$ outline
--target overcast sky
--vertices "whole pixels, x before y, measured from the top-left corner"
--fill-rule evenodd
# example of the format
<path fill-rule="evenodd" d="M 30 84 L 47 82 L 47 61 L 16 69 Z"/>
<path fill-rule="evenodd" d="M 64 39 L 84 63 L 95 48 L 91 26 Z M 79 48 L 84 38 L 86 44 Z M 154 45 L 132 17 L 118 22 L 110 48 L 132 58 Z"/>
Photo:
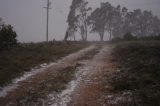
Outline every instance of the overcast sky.
<path fill-rule="evenodd" d="M 46 26 L 46 10 L 42 7 L 45 7 L 46 3 L 47 0 L 0 0 L 0 16 L 6 24 L 10 24 L 15 27 L 14 28 L 18 35 L 18 40 L 22 42 L 31 42 L 31 41 L 35 42 L 40 41 L 44 41 L 46 37 L 45 38 Z M 52 9 L 50 10 L 49 31 L 49 39 L 51 40 L 55 38 L 57 40 L 63 40 L 66 28 L 67 28 L 67 24 L 66 22 L 69 11 L 69 8 L 71 4 L 72 0 L 51 0 L 52 2 Z M 100 2 L 105 2 L 107 1 L 111 3 L 115 6 L 119 4 L 123 6 L 125 6 L 130 10 L 140 8 L 143 10 L 152 10 L 154 14 L 154 15 L 158 15 L 160 18 L 160 0 L 88 0 L 90 4 L 88 4 L 94 8 L 95 8 L 99 6 Z M 91 39 L 91 34 L 90 37 Z"/>

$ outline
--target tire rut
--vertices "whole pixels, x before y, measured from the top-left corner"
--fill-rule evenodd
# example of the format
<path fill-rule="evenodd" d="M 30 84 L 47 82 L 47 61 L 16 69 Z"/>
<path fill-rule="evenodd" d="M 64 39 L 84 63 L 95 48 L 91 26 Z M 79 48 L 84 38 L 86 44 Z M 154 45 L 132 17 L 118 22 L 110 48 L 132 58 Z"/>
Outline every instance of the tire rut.
<path fill-rule="evenodd" d="M 83 70 L 82 78 L 81 80 L 75 89 L 75 90 L 72 96 L 72 99 L 68 105 L 69 106 L 101 106 L 104 104 L 101 104 L 101 99 L 103 86 L 102 84 L 103 76 L 106 70 L 107 66 L 107 60 L 110 53 L 110 51 L 111 47 L 105 45 L 100 51 L 100 52 L 95 55 L 93 59 L 87 62 L 82 70 Z"/>
<path fill-rule="evenodd" d="M 4 97 L 0 97 L 0 105 L 3 106 L 25 106 L 25 104 L 20 102 L 23 102 L 19 100 L 23 99 L 21 98 L 26 98 L 28 94 L 33 89 L 37 88 L 40 83 L 45 80 L 47 80 L 48 76 L 51 76 L 56 74 L 60 71 L 68 67 L 76 66 L 77 62 L 82 58 L 89 52 L 95 48 L 96 47 L 95 45 L 87 48 L 83 49 L 78 52 L 71 54 L 70 55 L 63 58 L 61 60 L 49 67 L 48 67 L 39 73 L 38 73 L 35 75 L 29 77 L 24 80 L 17 82 L 14 86 L 14 84 L 10 87 L 13 87 L 13 89 L 10 89 Z M 31 106 L 35 106 L 37 105 L 33 105 Z M 44 103 L 40 104 L 43 105 L 43 104 Z M 39 104 L 38 106 L 40 106 Z"/>

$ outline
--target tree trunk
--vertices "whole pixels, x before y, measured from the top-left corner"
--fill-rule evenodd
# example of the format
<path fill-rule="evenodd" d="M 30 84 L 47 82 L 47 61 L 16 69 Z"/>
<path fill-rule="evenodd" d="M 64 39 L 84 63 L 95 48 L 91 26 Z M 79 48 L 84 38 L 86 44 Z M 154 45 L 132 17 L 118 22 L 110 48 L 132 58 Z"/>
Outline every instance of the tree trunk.
<path fill-rule="evenodd" d="M 85 36 L 84 34 L 80 35 L 82 36 L 82 41 L 86 41 Z"/>
<path fill-rule="evenodd" d="M 87 41 L 88 33 L 87 26 L 87 22 L 83 23 L 86 25 L 84 25 L 85 35 L 85 41 Z"/>
<path fill-rule="evenodd" d="M 110 32 L 110 36 L 109 39 L 111 42 L 112 38 L 112 30 L 108 31 Z"/>
<path fill-rule="evenodd" d="M 80 29 L 81 31 L 81 33 L 82 41 L 86 41 L 87 37 L 86 39 L 86 33 L 83 25 Z"/>
<path fill-rule="evenodd" d="M 74 36 L 74 41 L 76 41 L 76 38 L 74 33 L 73 38 Z"/>
<path fill-rule="evenodd" d="M 104 32 L 100 32 L 102 33 L 99 33 L 101 43 L 103 41 L 104 37 Z"/>
<path fill-rule="evenodd" d="M 64 39 L 64 41 L 67 41 L 68 37 L 68 31 L 67 29 Z"/>

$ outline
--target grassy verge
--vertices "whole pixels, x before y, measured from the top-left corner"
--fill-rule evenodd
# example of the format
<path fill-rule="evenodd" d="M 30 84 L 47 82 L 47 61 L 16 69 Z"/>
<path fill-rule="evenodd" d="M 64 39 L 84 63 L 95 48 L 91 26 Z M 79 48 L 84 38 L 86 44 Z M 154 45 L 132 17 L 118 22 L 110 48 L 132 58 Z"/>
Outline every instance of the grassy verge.
<path fill-rule="evenodd" d="M 144 41 L 138 41 L 136 42 L 132 42 L 122 43 L 116 46 L 113 52 L 114 60 L 118 62 L 119 67 L 119 71 L 115 72 L 114 75 L 113 75 L 108 78 L 107 79 L 107 83 L 109 83 L 112 87 L 113 85 L 113 92 L 115 93 L 119 93 L 128 91 L 131 92 L 132 96 L 132 102 L 128 103 L 123 103 L 112 106 L 160 106 L 160 100 L 159 102 L 160 94 L 160 44 L 159 42 L 151 41 L 142 42 Z"/>
<path fill-rule="evenodd" d="M 88 44 L 75 43 L 71 43 L 71 42 L 68 44 L 59 42 L 59 43 L 54 44 L 50 43 L 41 43 L 33 44 L 35 43 L 27 44 L 23 44 L 19 47 L 8 50 L 0 51 L 0 86 L 3 86 L 8 83 L 14 78 L 21 75 L 26 71 L 29 71 L 31 68 L 41 64 L 46 63 L 52 62 L 65 56 L 69 54 L 79 50 L 87 46 Z"/>

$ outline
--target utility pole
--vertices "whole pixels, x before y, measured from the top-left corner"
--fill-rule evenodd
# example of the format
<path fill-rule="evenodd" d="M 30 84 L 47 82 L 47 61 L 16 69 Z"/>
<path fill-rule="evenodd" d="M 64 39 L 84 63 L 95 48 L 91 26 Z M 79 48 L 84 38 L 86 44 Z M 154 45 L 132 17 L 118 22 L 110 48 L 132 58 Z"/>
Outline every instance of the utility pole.
<path fill-rule="evenodd" d="M 52 9 L 50 8 L 51 4 L 50 0 L 47 0 L 47 6 L 43 8 L 46 8 L 47 12 L 47 16 L 46 29 L 46 40 L 48 43 L 48 36 L 49 24 L 49 9 Z"/>

